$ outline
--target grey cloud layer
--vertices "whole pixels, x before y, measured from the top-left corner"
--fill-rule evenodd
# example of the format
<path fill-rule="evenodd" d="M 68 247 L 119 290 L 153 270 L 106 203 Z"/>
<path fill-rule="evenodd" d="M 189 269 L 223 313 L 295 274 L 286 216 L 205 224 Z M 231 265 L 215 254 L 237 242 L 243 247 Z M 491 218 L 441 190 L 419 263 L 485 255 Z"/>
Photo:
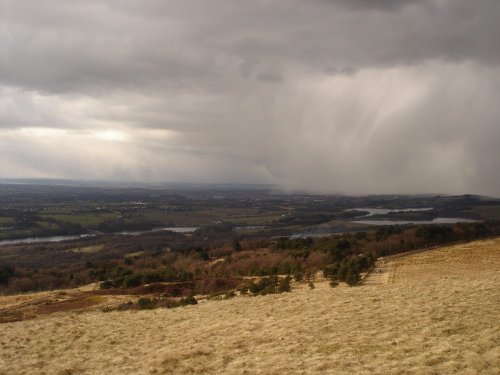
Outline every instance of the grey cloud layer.
<path fill-rule="evenodd" d="M 200 84 L 215 89 L 218 85 L 217 78 L 239 73 L 245 78 L 260 78 L 276 81 L 290 70 L 316 70 L 336 73 L 346 69 L 419 63 L 423 60 L 440 59 L 453 61 L 474 60 L 483 63 L 497 63 L 500 56 L 498 45 L 500 2 L 491 0 L 463 1 L 326 1 L 322 2 L 290 1 L 212 1 L 77 2 L 57 1 L 4 1 L 2 15 L 2 50 L 0 78 L 4 83 L 49 92 L 78 92 L 92 89 L 98 92 L 120 87 L 130 89 L 146 87 L 177 90 Z M 359 9 L 378 7 L 389 10 L 398 4 L 400 9 L 396 12 L 360 12 Z M 353 4 L 347 7 L 334 6 L 338 3 Z"/>
<path fill-rule="evenodd" d="M 495 171 L 500 161 L 500 111 L 494 101 L 500 95 L 500 2 L 495 0 L 394 0 L 236 1 L 232 0 L 142 1 L 0 1 L 0 166 L 6 175 L 200 181 L 269 182 L 289 187 L 331 192 L 476 192 L 500 195 L 500 175 Z M 56 129 L 45 133 L 29 129 Z"/>

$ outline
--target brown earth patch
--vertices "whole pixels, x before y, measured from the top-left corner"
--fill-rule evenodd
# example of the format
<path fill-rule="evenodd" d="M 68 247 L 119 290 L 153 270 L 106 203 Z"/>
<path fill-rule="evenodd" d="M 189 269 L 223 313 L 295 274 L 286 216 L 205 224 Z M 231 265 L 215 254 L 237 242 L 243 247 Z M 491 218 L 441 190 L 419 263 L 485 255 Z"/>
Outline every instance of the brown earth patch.
<path fill-rule="evenodd" d="M 240 279 L 227 277 L 229 278 L 217 278 L 182 282 L 154 283 L 133 288 L 124 288 L 98 289 L 97 284 L 60 291 L 50 291 L 14 296 L 0 297 L 0 323 L 12 322 L 33 319 L 39 316 L 67 312 L 99 311 L 105 308 L 115 308 L 121 304 L 136 300 L 140 296 L 165 297 L 185 297 L 191 295 L 194 289 L 205 289 L 213 293 L 219 293 L 235 288 L 241 283 Z"/>

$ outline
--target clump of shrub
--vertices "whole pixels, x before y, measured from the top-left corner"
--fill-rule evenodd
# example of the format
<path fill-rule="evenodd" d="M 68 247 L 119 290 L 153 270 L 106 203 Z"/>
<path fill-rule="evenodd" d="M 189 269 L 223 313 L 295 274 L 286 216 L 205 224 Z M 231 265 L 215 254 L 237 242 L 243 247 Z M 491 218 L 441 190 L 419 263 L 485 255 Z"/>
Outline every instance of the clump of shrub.
<path fill-rule="evenodd" d="M 334 288 L 338 286 L 339 284 L 340 283 L 336 280 L 331 280 L 330 283 L 329 283 L 332 288 Z"/>
<path fill-rule="evenodd" d="M 287 276 L 284 278 L 280 279 L 278 287 L 278 293 L 289 292 L 290 292 L 290 278 L 291 277 Z"/>
<path fill-rule="evenodd" d="M 226 293 L 225 292 L 224 299 L 230 299 L 236 297 L 236 295 L 235 291 L 231 291 Z"/>
<path fill-rule="evenodd" d="M 140 297 L 137 303 L 139 309 L 143 310 L 146 309 L 152 309 L 157 306 L 158 301 L 157 299 L 153 299 L 146 297 Z"/>
<path fill-rule="evenodd" d="M 300 271 L 296 271 L 293 276 L 295 281 L 297 282 L 301 282 L 302 281 L 304 276 L 302 272 Z"/>
<path fill-rule="evenodd" d="M 157 308 L 173 308 L 190 305 L 195 305 L 199 303 L 194 296 L 189 296 L 176 300 L 171 298 L 157 297 L 149 298 L 151 297 L 142 297 L 138 299 L 137 303 L 129 302 L 119 305 L 115 310 L 121 311 L 130 310 L 149 310 Z M 112 308 L 106 308 L 102 311 L 107 312 L 114 310 Z"/>
<path fill-rule="evenodd" d="M 361 278 L 360 273 L 367 270 L 375 264 L 375 256 L 372 254 L 359 255 L 351 256 L 343 259 L 341 262 L 327 266 L 324 272 L 324 276 L 330 279 L 331 281 L 330 285 L 333 287 L 337 286 L 339 281 L 345 282 L 350 286 L 358 285 Z"/>
<path fill-rule="evenodd" d="M 198 302 L 194 296 L 190 296 L 182 298 L 181 298 L 179 302 L 179 306 L 194 305 L 198 304 Z"/>
<path fill-rule="evenodd" d="M 301 250 L 310 248 L 314 245 L 314 241 L 311 237 L 303 238 L 299 238 L 279 237 L 274 244 L 274 249 L 279 251 L 280 250 L 295 249 L 299 249 Z"/>
<path fill-rule="evenodd" d="M 276 276 L 270 276 L 268 277 L 264 277 L 257 281 L 258 282 L 253 282 L 248 285 L 248 291 L 254 295 L 262 295 L 278 293 L 286 292 L 290 292 L 290 277 L 280 278 Z"/>
<path fill-rule="evenodd" d="M 111 278 L 100 283 L 100 289 L 119 288 L 121 287 L 126 288 L 133 288 L 141 285 L 159 282 L 180 282 L 192 280 L 194 275 L 192 273 L 168 268 L 157 272 L 139 273 L 134 273 L 129 269 L 120 266 L 115 269 Z"/>
<path fill-rule="evenodd" d="M 10 279 L 15 275 L 15 268 L 9 265 L 2 265 L 4 266 L 0 266 L 0 285 L 6 285 L 8 284 Z"/>
<path fill-rule="evenodd" d="M 275 293 L 278 282 L 278 277 L 274 276 L 269 276 L 271 277 L 264 277 L 260 279 L 260 280 L 256 282 L 252 282 L 248 287 L 249 290 L 252 294 L 257 295 L 263 295 L 273 293 Z"/>
<path fill-rule="evenodd" d="M 141 282 L 142 276 L 138 274 L 134 275 L 132 274 L 127 276 L 126 276 L 123 281 L 123 287 L 128 288 L 132 288 L 141 285 Z"/>
<path fill-rule="evenodd" d="M 102 289 L 109 289 L 113 287 L 113 285 L 111 281 L 109 280 L 104 280 L 106 281 L 102 281 L 99 285 L 99 288 Z"/>

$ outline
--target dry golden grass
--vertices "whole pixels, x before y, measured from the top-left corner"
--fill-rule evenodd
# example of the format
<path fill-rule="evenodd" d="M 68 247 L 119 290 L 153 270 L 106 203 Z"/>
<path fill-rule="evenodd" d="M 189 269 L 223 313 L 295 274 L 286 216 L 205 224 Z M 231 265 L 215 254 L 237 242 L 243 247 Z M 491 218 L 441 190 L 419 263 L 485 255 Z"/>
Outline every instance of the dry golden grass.
<path fill-rule="evenodd" d="M 207 301 L 195 306 L 147 311 L 68 313 L 0 325 L 0 374 L 257 374 L 500 374 L 500 239 L 449 247 L 390 260 L 387 265 L 388 283 L 372 286 L 330 288 L 326 282 L 317 282 L 315 289 L 300 287 L 287 294 L 253 297 L 242 297 L 221 301 Z"/>

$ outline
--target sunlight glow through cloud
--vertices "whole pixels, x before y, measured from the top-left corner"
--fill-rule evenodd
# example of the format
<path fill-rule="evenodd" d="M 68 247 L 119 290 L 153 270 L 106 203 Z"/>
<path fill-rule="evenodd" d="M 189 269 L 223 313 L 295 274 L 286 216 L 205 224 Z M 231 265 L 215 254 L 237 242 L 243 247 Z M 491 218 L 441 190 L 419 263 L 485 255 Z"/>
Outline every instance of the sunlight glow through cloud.
<path fill-rule="evenodd" d="M 95 131 L 91 132 L 86 136 L 89 138 L 94 138 L 98 140 L 108 141 L 115 142 L 122 142 L 128 140 L 128 135 L 122 132 L 113 130 L 108 130 L 104 131 Z"/>

